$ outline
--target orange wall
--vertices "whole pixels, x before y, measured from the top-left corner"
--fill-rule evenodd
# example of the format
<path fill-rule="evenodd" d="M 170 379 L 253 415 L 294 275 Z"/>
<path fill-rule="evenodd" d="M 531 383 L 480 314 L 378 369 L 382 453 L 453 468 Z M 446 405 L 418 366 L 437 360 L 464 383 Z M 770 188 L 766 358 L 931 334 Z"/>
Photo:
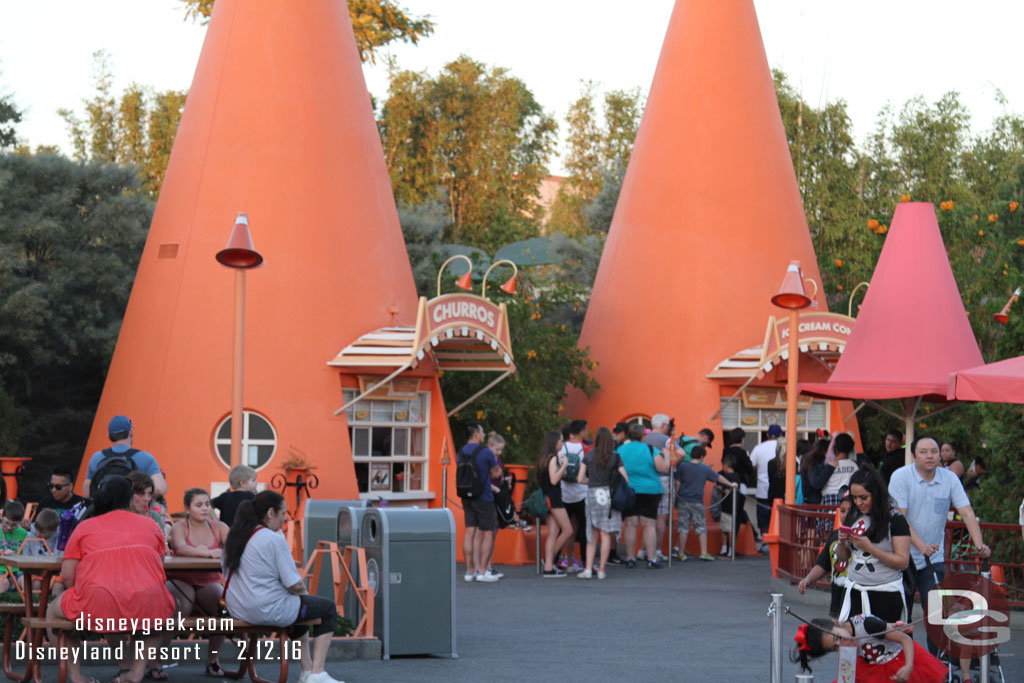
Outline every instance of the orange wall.
<path fill-rule="evenodd" d="M 676 416 L 678 429 L 690 434 L 705 426 L 720 432 L 720 422 L 710 420 L 719 407 L 719 382 L 703 378 L 721 361 L 742 349 L 761 343 L 768 317 L 781 312 L 768 301 L 777 291 L 791 259 L 801 260 L 806 276 L 821 282 L 752 2 L 745 0 L 724 3 L 717 0 L 677 0 L 598 272 L 580 340 L 599 364 L 594 373 L 602 388 L 592 400 L 577 393 L 570 397 L 567 414 L 589 418 L 592 424 L 610 424 L 630 413 L 666 413 Z M 819 292 L 820 310 L 828 310 Z"/>
<path fill-rule="evenodd" d="M 367 332 L 392 323 L 391 306 L 399 322 L 415 321 L 417 297 L 346 6 L 334 0 L 306 0 L 296 3 L 217 0 L 85 454 L 107 445 L 106 427 L 110 416 L 123 412 L 135 421 L 137 447 L 152 451 L 167 474 L 171 509 L 177 509 L 184 489 L 227 480 L 227 470 L 213 454 L 212 437 L 215 426 L 230 412 L 233 288 L 234 273 L 216 263 L 213 255 L 224 247 L 238 211 L 247 211 L 255 247 L 267 258 L 265 266 L 249 272 L 246 335 L 245 406 L 266 415 L 278 430 L 277 462 L 294 447 L 318 466 L 319 498 L 353 498 L 356 494 L 345 418 L 331 413 L 343 404 L 338 370 L 325 365 L 342 347 Z M 175 258 L 159 258 L 160 245 L 178 245 Z M 278 469 L 273 459 L 259 477 L 265 483 Z"/>

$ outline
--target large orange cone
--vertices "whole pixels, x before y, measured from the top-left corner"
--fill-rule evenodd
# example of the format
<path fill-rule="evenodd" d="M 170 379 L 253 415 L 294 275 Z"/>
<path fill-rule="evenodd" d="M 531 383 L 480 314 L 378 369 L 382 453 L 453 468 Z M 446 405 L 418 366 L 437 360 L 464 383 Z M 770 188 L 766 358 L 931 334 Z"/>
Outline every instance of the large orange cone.
<path fill-rule="evenodd" d="M 345 415 L 331 414 L 344 403 L 339 372 L 325 364 L 346 345 L 377 328 L 393 324 L 391 309 L 402 323 L 415 321 L 417 298 L 347 8 L 344 0 L 218 0 L 215 6 L 85 455 L 109 444 L 105 427 L 112 414 L 130 415 L 135 425 L 135 446 L 152 452 L 167 474 L 171 510 L 183 509 L 181 494 L 187 488 L 227 481 L 227 467 L 216 454 L 217 428 L 231 412 L 233 273 L 214 260 L 238 211 L 246 210 L 266 264 L 248 276 L 245 352 L 245 409 L 263 415 L 272 426 L 277 451 L 260 473 L 260 482 L 269 483 L 288 455 L 305 455 L 319 478 L 318 498 L 355 498 L 357 492 Z M 431 416 L 447 434 L 445 412 L 433 376 L 423 383 L 432 394 Z M 294 507 L 294 489 L 289 489 L 288 505 Z"/>
<path fill-rule="evenodd" d="M 792 260 L 800 260 L 806 276 L 821 283 L 752 1 L 748 0 L 677 0 L 598 272 L 580 340 L 599 364 L 594 374 L 602 387 L 592 400 L 576 394 L 570 398 L 567 412 L 605 426 L 636 414 L 671 413 L 686 434 L 707 426 L 719 432 L 720 422 L 711 420 L 720 405 L 720 385 L 704 377 L 723 359 L 762 342 L 768 318 L 780 312 L 769 301 L 778 291 L 779 278 Z M 711 460 L 721 457 L 720 442 L 716 441 Z"/>

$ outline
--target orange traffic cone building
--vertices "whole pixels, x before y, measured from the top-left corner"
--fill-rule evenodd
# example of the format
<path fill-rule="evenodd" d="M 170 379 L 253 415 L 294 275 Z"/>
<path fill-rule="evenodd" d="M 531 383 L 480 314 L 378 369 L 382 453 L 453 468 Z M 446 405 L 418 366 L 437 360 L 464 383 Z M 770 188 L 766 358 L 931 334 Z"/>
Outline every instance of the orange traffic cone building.
<path fill-rule="evenodd" d="M 394 392 L 379 404 L 368 400 L 336 415 L 335 410 L 391 370 L 367 369 L 364 377 L 328 365 L 340 349 L 372 331 L 417 319 L 418 301 L 346 3 L 336 0 L 273 1 L 217 0 L 84 457 L 108 445 L 107 425 L 112 415 L 127 414 L 134 422 L 134 446 L 153 453 L 167 477 L 170 510 L 183 509 L 182 494 L 187 487 L 226 488 L 229 466 L 232 375 L 233 272 L 216 261 L 241 211 L 247 214 L 252 243 L 266 261 L 247 275 L 242 462 L 258 469 L 260 482 L 269 486 L 286 462 L 311 465 L 319 481 L 316 498 L 356 499 L 361 489 L 427 499 L 440 482 L 441 443 L 452 442 L 435 372 L 430 363 L 405 372 L 404 394 Z M 409 457 L 401 464 L 369 462 L 385 450 Z M 285 489 L 289 509 L 296 510 L 295 489 Z M 352 427 L 348 417 L 364 421 L 365 427 Z M 86 474 L 85 459 L 78 475 L 79 487 Z M 352 433 L 361 458 L 353 459 Z"/>
<path fill-rule="evenodd" d="M 785 364 L 788 329 L 785 312 L 771 304 L 792 260 L 799 260 L 805 277 L 816 282 L 806 290 L 818 303 L 800 318 L 801 378 L 827 375 L 827 370 L 807 353 L 831 363 L 841 351 L 852 320 L 827 312 L 817 265 L 753 4 L 750 0 L 677 0 L 671 19 L 597 275 L 579 342 L 598 364 L 594 374 L 602 387 L 591 400 L 578 393 L 567 401 L 567 418 L 587 418 L 591 425 L 606 425 L 665 413 L 676 418 L 677 432 L 693 435 L 705 427 L 719 435 L 707 457 L 710 465 L 721 460 L 721 432 L 739 425 L 747 431 L 749 448 L 772 422 L 785 423 Z M 801 399 L 801 430 L 856 428 L 854 422 L 844 424 L 836 405 Z"/>

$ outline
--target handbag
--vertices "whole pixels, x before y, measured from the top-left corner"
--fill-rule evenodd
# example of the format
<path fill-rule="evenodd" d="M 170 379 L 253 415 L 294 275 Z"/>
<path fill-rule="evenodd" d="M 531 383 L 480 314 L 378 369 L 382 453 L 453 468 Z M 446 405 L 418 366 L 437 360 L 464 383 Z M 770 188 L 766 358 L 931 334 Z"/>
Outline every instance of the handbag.
<path fill-rule="evenodd" d="M 610 518 L 612 509 L 616 510 L 620 512 L 624 512 L 632 508 L 635 504 L 636 494 L 633 488 L 627 483 L 625 479 L 616 468 L 613 472 L 610 486 L 611 498 L 611 504 L 609 512 Z"/>
<path fill-rule="evenodd" d="M 548 503 L 546 497 L 541 489 L 537 489 L 521 506 L 521 511 L 535 518 L 539 519 L 547 516 L 549 512 Z"/>

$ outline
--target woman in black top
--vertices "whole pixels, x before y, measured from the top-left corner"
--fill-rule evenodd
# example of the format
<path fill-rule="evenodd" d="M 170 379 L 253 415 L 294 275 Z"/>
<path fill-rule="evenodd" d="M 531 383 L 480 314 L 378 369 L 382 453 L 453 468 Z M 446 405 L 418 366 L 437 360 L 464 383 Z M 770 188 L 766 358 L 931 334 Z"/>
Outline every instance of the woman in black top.
<path fill-rule="evenodd" d="M 537 471 L 541 489 L 547 499 L 551 509 L 547 517 L 547 536 L 545 544 L 544 578 L 556 578 L 565 577 L 565 573 L 554 566 L 556 548 L 562 548 L 574 532 L 562 499 L 560 483 L 568 467 L 568 460 L 557 455 L 563 444 L 563 439 L 560 432 L 553 430 L 546 434 L 537 463 Z"/>

